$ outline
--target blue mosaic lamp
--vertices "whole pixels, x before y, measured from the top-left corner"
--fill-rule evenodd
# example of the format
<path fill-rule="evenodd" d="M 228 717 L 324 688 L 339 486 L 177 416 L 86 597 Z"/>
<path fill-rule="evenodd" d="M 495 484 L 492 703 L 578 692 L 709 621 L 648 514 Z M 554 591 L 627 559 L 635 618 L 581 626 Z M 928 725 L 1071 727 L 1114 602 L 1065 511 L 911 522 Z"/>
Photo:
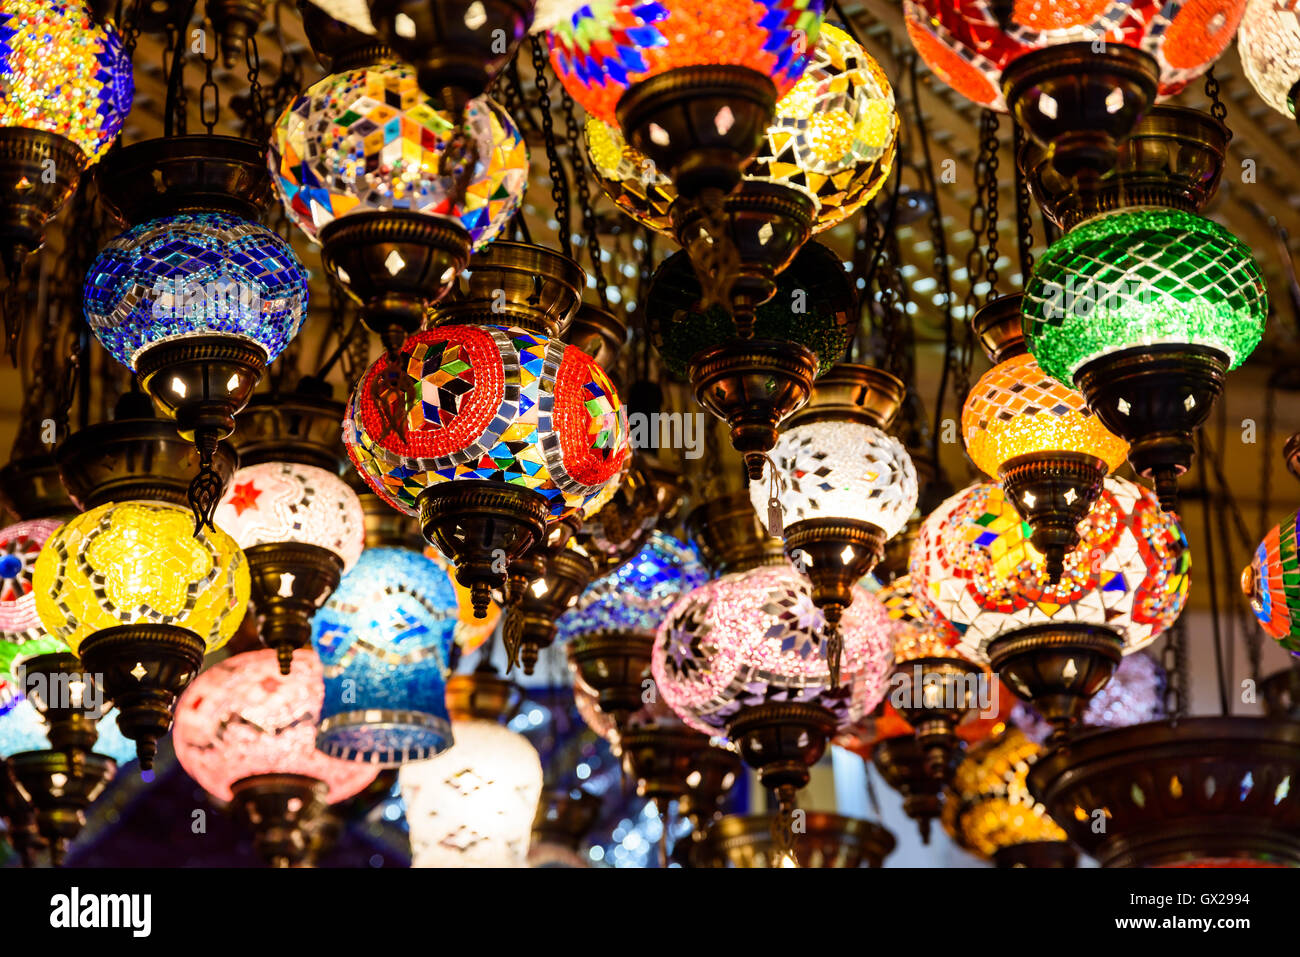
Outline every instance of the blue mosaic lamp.
<path fill-rule="evenodd" d="M 647 684 L 655 632 L 677 599 L 709 578 L 693 546 L 655 530 L 637 555 L 588 587 L 575 606 L 559 618 L 557 638 L 567 642 L 570 665 L 581 690 L 593 696 L 596 709 L 611 718 L 620 734 L 626 730 L 633 715 L 651 702 L 643 696 L 653 688 Z"/>
<path fill-rule="evenodd" d="M 223 487 L 211 463 L 218 441 L 234 432 L 235 415 L 248 402 L 267 365 L 283 351 L 302 325 L 307 301 L 307 274 L 288 243 L 251 219 L 224 211 L 179 212 L 141 222 L 110 241 L 91 266 L 84 284 L 86 319 L 99 341 L 116 359 L 138 375 L 141 385 L 164 415 L 175 420 L 181 436 L 194 442 L 200 453 L 200 472 L 190 490 L 197 521 L 212 527 L 212 516 Z"/>
<path fill-rule="evenodd" d="M 419 552 L 395 547 L 367 548 L 313 619 L 313 643 L 324 668 L 325 694 L 316 746 L 330 756 L 389 767 L 434 756 L 452 745 L 451 725 L 445 702 L 446 675 L 459 611 L 455 588 L 446 570 Z"/>

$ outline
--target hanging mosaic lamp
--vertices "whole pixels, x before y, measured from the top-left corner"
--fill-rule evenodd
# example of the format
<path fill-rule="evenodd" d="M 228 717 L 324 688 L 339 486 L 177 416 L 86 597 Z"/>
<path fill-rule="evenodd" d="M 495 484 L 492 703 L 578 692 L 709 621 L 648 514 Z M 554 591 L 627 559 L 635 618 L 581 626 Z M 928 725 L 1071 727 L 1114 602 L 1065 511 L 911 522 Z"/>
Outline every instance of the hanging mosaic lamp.
<path fill-rule="evenodd" d="M 1237 37 L 1237 49 L 1244 75 L 1261 99 L 1271 108 L 1288 117 L 1295 118 L 1296 83 L 1300 81 L 1300 12 L 1293 3 L 1276 0 L 1247 0 Z"/>
<path fill-rule="evenodd" d="M 1247 0 L 1206 0 L 1202 2 L 1165 2 L 1154 0 L 1068 4 L 989 4 L 979 0 L 904 0 L 904 14 L 909 37 L 920 56 L 940 79 L 974 102 L 1002 112 L 1009 109 L 1024 128 L 1053 154 L 1053 163 L 1065 177 L 1099 177 L 1113 165 L 1118 147 L 1158 95 L 1172 95 L 1207 70 L 1230 44 Z"/>
<path fill-rule="evenodd" d="M 779 277 L 774 298 L 754 311 L 753 338 L 741 339 L 734 318 L 721 306 L 700 307 L 704 294 L 688 256 L 683 251 L 667 258 L 655 271 L 645 305 L 652 340 L 667 371 L 674 376 L 688 376 L 698 402 L 730 427 L 732 446 L 744 456 L 751 482 L 762 477 L 768 451 L 777 443 L 777 426 L 808 401 L 814 379 L 840 359 L 847 348 L 856 299 L 840 259 L 822 244 L 809 241 Z"/>
<path fill-rule="evenodd" d="M 444 569 L 417 551 L 395 547 L 368 547 L 313 618 L 313 644 L 324 668 L 325 690 L 316 747 L 333 757 L 388 767 L 433 756 L 451 745 L 451 730 L 445 704 L 445 681 L 457 618 L 457 597 L 452 583 Z"/>
<path fill-rule="evenodd" d="M 382 356 L 362 378 L 350 402 L 344 435 L 353 463 L 374 491 L 400 511 L 419 516 L 426 538 L 456 564 L 458 582 L 472 590 L 476 615 L 485 615 L 492 588 L 504 586 L 502 555 L 507 566 L 544 539 L 548 527 L 591 501 L 618 473 L 628 452 L 627 415 L 609 378 L 585 352 L 541 333 L 498 326 L 440 326 L 412 335 L 394 360 Z"/>
<path fill-rule="evenodd" d="M 235 655 L 207 668 L 183 693 L 177 705 L 173 739 L 178 763 L 202 788 L 220 801 L 227 802 L 253 832 L 255 849 L 273 866 L 285 867 L 303 863 L 310 850 L 310 828 L 327 806 L 355 795 L 375 780 L 376 767 L 329 757 L 315 748 L 315 731 L 325 693 L 320 662 L 310 649 L 293 650 L 293 672 L 282 672 L 277 652 L 267 648 Z"/>
<path fill-rule="evenodd" d="M 1021 293 L 996 299 L 977 312 L 972 322 L 994 365 L 969 392 L 962 411 L 962 429 L 969 458 L 986 474 L 1001 481 L 1014 508 L 1032 529 L 1031 543 L 1046 557 L 1049 580 L 1060 580 L 1065 554 L 1079 543 L 1078 526 L 1099 496 L 1104 478 L 1124 462 L 1129 445 L 1106 428 L 1080 395 L 1047 375 L 1025 348 L 1020 319 Z"/>
<path fill-rule="evenodd" d="M 267 162 L 286 213 L 313 242 L 321 243 L 324 267 L 362 307 L 362 321 L 393 350 L 421 326 L 427 308 L 448 293 L 474 251 L 492 242 L 516 210 L 528 182 L 528 149 L 512 118 L 487 96 L 466 102 L 459 121 L 448 105 L 420 91 L 416 70 L 368 38 L 353 33 L 352 38 L 321 40 L 333 51 L 332 72 L 294 100 L 275 123 Z"/>
<path fill-rule="evenodd" d="M 789 860 L 797 860 L 799 868 L 878 868 L 897 845 L 895 838 L 885 827 L 870 821 L 826 812 L 808 812 L 794 843 L 794 858 L 782 857 L 783 851 L 774 845 L 772 834 L 772 816 L 767 814 L 728 815 L 715 822 L 701 841 L 692 847 L 691 866 L 714 868 L 762 868 L 789 865 Z"/>
<path fill-rule="evenodd" d="M 256 221 L 272 196 L 258 143 L 235 137 L 192 134 L 143 141 L 115 151 L 97 169 L 97 185 L 108 207 L 131 227 L 108 243 L 87 272 L 83 295 L 87 321 L 97 338 L 115 359 L 134 373 L 157 407 L 199 451 L 199 470 L 191 486 L 190 499 L 197 523 L 209 525 L 224 487 L 212 464 L 218 443 L 234 432 L 236 415 L 246 405 L 266 369 L 300 330 L 307 307 L 307 275 L 289 244 Z"/>
<path fill-rule="evenodd" d="M 885 542 L 900 531 L 917 505 L 916 472 L 903 445 L 885 432 L 897 413 L 906 390 L 900 379 L 874 367 L 840 363 L 818 381 L 807 406 L 792 415 L 770 455 L 767 481 L 750 482 L 750 501 L 769 534 L 783 534 L 787 555 L 811 582 L 813 601 L 826 617 L 831 681 L 837 684 L 841 646 L 838 622 L 853 599 L 855 585 L 869 573 L 882 556 Z"/>
<path fill-rule="evenodd" d="M 1061 732 L 1077 721 L 1092 696 L 1108 681 L 1122 655 L 1144 648 L 1177 619 L 1185 604 L 1189 586 L 1190 553 L 1180 524 L 1144 488 L 1112 475 L 1080 529 L 1081 543 L 1067 555 L 1059 582 L 1050 582 L 1043 557 L 1030 543 L 1031 531 L 1009 503 L 1001 486 L 978 482 L 947 500 L 924 521 L 914 547 L 911 568 L 913 588 L 956 628 L 966 655 L 989 664 L 1018 696 L 1034 705 Z"/>
<path fill-rule="evenodd" d="M 1300 553 L 1297 549 L 1297 536 L 1300 525 L 1300 513 L 1292 513 L 1268 531 L 1255 551 L 1251 564 L 1242 574 L 1242 588 L 1249 599 L 1252 610 L 1265 632 L 1293 655 L 1300 655 Z"/>
<path fill-rule="evenodd" d="M 762 4 L 728 1 L 707 6 L 678 0 L 647 4 L 629 0 L 600 0 L 580 7 L 554 25 L 548 34 L 553 69 L 571 96 L 591 114 L 608 123 L 617 122 L 627 140 L 669 175 L 681 196 L 692 200 L 706 191 L 730 192 L 738 184 L 743 167 L 758 152 L 764 129 L 772 122 L 777 101 L 801 78 L 817 39 L 824 11 L 822 0 L 771 0 Z"/>
<path fill-rule="evenodd" d="M 75 191 L 85 168 L 99 161 L 115 142 L 131 106 L 134 89 L 131 62 L 113 25 L 98 22 L 83 0 L 6 0 L 0 7 L 0 184 L 5 198 L 0 204 L 0 262 L 11 281 L 16 278 L 26 256 L 43 245 L 45 226 Z"/>

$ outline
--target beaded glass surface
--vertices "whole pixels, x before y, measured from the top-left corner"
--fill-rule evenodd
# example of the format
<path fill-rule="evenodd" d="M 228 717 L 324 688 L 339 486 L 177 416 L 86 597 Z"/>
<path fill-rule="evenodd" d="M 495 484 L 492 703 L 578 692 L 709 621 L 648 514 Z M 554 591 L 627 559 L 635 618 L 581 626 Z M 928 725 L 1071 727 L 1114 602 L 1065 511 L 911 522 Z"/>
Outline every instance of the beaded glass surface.
<path fill-rule="evenodd" d="M 1099 728 L 1118 728 L 1161 719 L 1165 716 L 1164 695 L 1166 684 L 1166 671 L 1149 654 L 1137 653 L 1123 658 L 1106 685 L 1091 698 L 1080 720 L 1083 726 Z M 1018 701 L 1012 712 L 1011 721 L 1032 741 L 1043 746 L 1052 732 L 1051 726 L 1033 707 Z"/>
<path fill-rule="evenodd" d="M 281 675 L 275 651 L 263 649 L 237 654 L 203 670 L 186 689 L 177 703 L 172 734 L 176 757 L 183 769 L 207 792 L 224 801 L 233 800 L 231 785 L 243 778 L 263 774 L 297 774 L 326 782 L 330 804 L 345 800 L 367 787 L 378 773 L 374 766 L 333 759 L 315 748 L 315 736 L 324 694 L 322 668 L 314 651 L 295 649 L 290 675 Z"/>
<path fill-rule="evenodd" d="M 246 559 L 234 540 L 221 529 L 201 528 L 196 536 L 192 511 L 187 507 L 159 502 L 130 502 L 119 504 L 109 503 L 84 512 L 63 525 L 50 537 L 38 555 L 33 582 L 38 614 L 47 633 L 64 641 L 75 654 L 82 641 L 99 630 L 134 624 L 161 624 L 186 628 L 203 640 L 209 653 L 224 644 L 237 630 L 247 607 L 251 581 Z"/>
<path fill-rule="evenodd" d="M 828 23 L 823 26 L 806 71 L 792 89 L 777 103 L 775 121 L 768 127 L 758 155 L 745 172 L 745 178 L 793 187 L 809 195 L 818 205 L 812 233 L 820 233 L 844 220 L 878 193 L 893 166 L 899 122 L 891 86 L 876 61 L 841 29 Z M 677 195 L 671 181 L 643 154 L 626 143 L 619 129 L 591 116 L 586 123 L 586 145 L 592 170 L 603 191 L 630 217 L 666 235 L 674 235 L 669 210 Z"/>
<path fill-rule="evenodd" d="M 895 624 L 895 663 L 935 657 L 961 657 L 960 633 L 912 588 L 910 577 L 904 574 L 875 593 L 890 618 Z"/>
<path fill-rule="evenodd" d="M 366 549 L 313 619 L 313 643 L 324 668 L 325 694 L 316 746 L 333 757 L 387 766 L 427 758 L 451 746 L 451 729 L 445 703 L 445 679 L 457 616 L 457 596 L 446 571 L 421 553 L 401 548 L 382 547 Z"/>
<path fill-rule="evenodd" d="M 613 571 L 589 585 L 576 604 L 557 618 L 557 639 L 563 641 L 579 636 L 613 632 L 653 635 L 672 606 L 681 594 L 703 583 L 708 577 L 693 546 L 656 530 L 636 555 Z"/>
<path fill-rule="evenodd" d="M 777 290 L 772 299 L 756 308 L 753 338 L 788 341 L 808 348 L 817 357 L 819 376 L 843 357 L 851 336 L 850 315 L 855 307 L 855 297 L 840 258 L 819 242 L 807 242 L 791 264 L 776 278 Z M 669 255 L 655 270 L 646 302 L 646 316 L 652 340 L 669 374 L 684 379 L 691 359 L 699 352 L 736 339 L 735 321 L 726 310 L 716 305 L 703 312 L 698 309 L 701 293 L 696 273 L 685 250 Z"/>
<path fill-rule="evenodd" d="M 1127 459 L 1128 443 L 1108 430 L 1090 410 L 1083 396 L 1047 375 L 1029 353 L 1003 361 L 984 374 L 969 393 L 962 414 L 962 429 L 968 454 L 976 466 L 995 479 L 1001 466 L 1012 457 L 1039 452 L 1077 452 L 1102 458 L 1111 472 Z"/>
<path fill-rule="evenodd" d="M 268 164 L 285 210 L 308 237 L 317 242 L 319 230 L 340 216 L 395 210 L 427 214 L 451 220 L 466 228 L 476 249 L 494 239 L 517 208 L 527 187 L 529 164 L 527 145 L 509 114 L 487 97 L 472 99 L 466 107 L 463 127 L 458 130 L 449 113 L 419 89 L 415 69 L 405 64 L 385 63 L 326 76 L 297 98 L 278 119 L 272 134 Z"/>
<path fill-rule="evenodd" d="M 1027 784 L 1028 773 L 1041 754 L 1041 748 L 1014 726 L 1000 735 L 973 747 L 956 769 L 942 818 L 946 830 L 963 846 L 984 857 L 992 857 L 998 850 L 1023 843 L 1042 841 L 1066 841 L 1066 835 L 1030 793 Z"/>
<path fill-rule="evenodd" d="M 852 519 L 872 523 L 892 537 L 901 530 L 917 505 L 918 485 L 914 464 L 901 442 L 874 426 L 855 422 L 812 422 L 784 430 L 769 455 L 780 479 L 779 497 L 785 528 L 805 519 L 830 518 Z M 770 489 L 770 465 L 763 479 L 750 482 L 750 499 L 758 516 L 766 530 Z"/>
<path fill-rule="evenodd" d="M 411 840 L 412 867 L 526 867 L 533 822 L 543 785 L 543 771 L 537 751 L 526 738 L 491 721 L 474 719 L 454 722 L 455 745 L 434 759 L 405 764 L 397 775 Z"/>
<path fill-rule="evenodd" d="M 7 711 L 0 707 L 0 758 L 6 758 L 25 751 L 49 750 L 51 745 L 47 735 L 48 726 L 28 698 L 19 696 Z M 119 766 L 135 759 L 137 751 L 136 742 L 124 736 L 117 725 L 117 712 L 113 710 L 101 717 L 96 725 L 98 736 L 92 752 L 112 758 Z"/>
<path fill-rule="evenodd" d="M 591 114 L 611 123 L 616 122 L 615 108 L 624 91 L 639 82 L 677 68 L 707 65 L 729 65 L 749 68 L 773 80 L 778 99 L 792 87 L 807 67 L 809 50 L 816 41 L 825 9 L 824 0 L 591 0 L 557 22 L 548 34 L 554 72 L 576 101 Z"/>
<path fill-rule="evenodd" d="M 1189 81 L 1203 73 L 1228 48 L 1241 17 L 1247 0 L 1069 0 L 1045 3 L 1040 0 L 1017 0 L 1001 3 L 990 0 L 903 0 L 906 29 L 917 52 L 939 79 L 972 101 L 1000 111 L 1008 109 L 1002 92 L 1002 71 L 1016 58 L 1031 51 L 1071 42 L 1106 42 L 1140 49 L 1157 60 L 1160 95 L 1178 93 Z"/>
<path fill-rule="evenodd" d="M 1300 551 L 1297 546 L 1300 536 L 1300 512 L 1295 512 L 1268 531 L 1257 548 L 1247 573 L 1250 604 L 1263 629 L 1293 655 L 1300 655 Z"/>
<path fill-rule="evenodd" d="M 1237 49 L 1245 76 L 1262 100 L 1275 110 L 1288 117 L 1295 117 L 1295 106 L 1291 101 L 1290 90 L 1300 78 L 1300 9 L 1297 5 L 1300 0 L 1248 0 L 1237 36 Z"/>
<path fill-rule="evenodd" d="M 1037 263 L 1024 295 L 1021 320 L 1026 343 L 1043 370 L 1063 383 L 1072 384 L 1074 374 L 1089 361 L 1116 351 L 1162 344 L 1192 344 L 1216 349 L 1227 357 L 1228 368 L 1235 368 L 1249 356 L 1262 337 L 1268 307 L 1265 283 L 1249 248 L 1223 227 L 1207 219 L 1175 209 L 1149 208 L 1115 211 L 1084 222 L 1053 243 Z"/>
<path fill-rule="evenodd" d="M 36 519 L 17 523 L 0 530 L 0 642 L 11 636 L 20 637 L 31 630 L 40 628 L 40 620 L 36 610 L 32 576 L 38 554 L 45 543 L 62 523 L 52 519 Z"/>
<path fill-rule="evenodd" d="M 62 136 L 74 143 L 92 164 L 102 157 L 113 144 L 131 107 L 134 90 L 132 64 L 113 25 L 98 23 L 87 4 L 77 0 L 4 0 L 0 5 L 0 126 L 36 129 Z"/>
<path fill-rule="evenodd" d="M 1150 490 L 1111 475 L 1087 518 L 1079 524 L 1081 543 L 1066 555 L 1064 572 L 1056 585 L 1049 582 L 1043 557 L 1030 543 L 1031 529 L 1020 518 L 998 485 L 986 482 L 967 487 L 940 505 L 922 524 L 911 553 L 910 576 L 914 586 L 958 630 L 969 658 L 986 663 L 989 642 L 1020 627 L 1073 621 L 1108 626 L 1123 638 L 1125 654 L 1146 646 L 1175 621 L 1185 605 L 1189 584 L 1190 552 L 1176 516 L 1163 510 Z"/>
<path fill-rule="evenodd" d="M 121 233 L 104 247 L 87 273 L 83 291 L 85 315 L 97 339 L 119 362 L 133 370 L 142 351 L 164 341 L 199 335 L 228 335 L 252 341 L 266 351 L 268 363 L 276 358 L 298 331 L 305 317 L 308 293 L 306 271 L 287 242 L 263 225 L 223 212 L 180 213 L 148 221 Z"/>
<path fill-rule="evenodd" d="M 536 491 L 548 499 L 553 520 L 588 503 L 618 474 L 629 449 L 628 416 L 611 380 L 589 355 L 556 339 L 514 328 L 491 326 L 444 326 L 413 334 L 397 355 L 395 371 L 386 355 L 374 362 L 351 396 L 343 438 L 353 463 L 375 493 L 406 514 L 416 514 L 416 498 L 426 487 L 454 480 L 482 480 L 505 483 Z"/>
<path fill-rule="evenodd" d="M 884 695 L 893 658 L 893 626 L 880 602 L 859 585 L 840 625 L 844 643 L 840 689 L 831 689 L 826 654 L 826 623 L 822 612 L 813 604 L 807 580 L 787 564 L 731 574 L 698 587 L 680 598 L 658 630 L 652 656 L 652 675 L 661 695 L 686 724 L 706 734 L 725 733 L 727 722 L 748 707 L 771 701 L 796 701 L 821 705 L 833 713 L 841 729 L 871 710 Z"/>
<path fill-rule="evenodd" d="M 315 466 L 284 462 L 267 462 L 241 468 L 232 477 L 215 514 L 216 523 L 232 535 L 241 548 L 280 542 L 294 542 L 319 546 L 333 552 L 343 560 L 345 571 L 355 563 L 364 546 L 364 516 L 358 496 L 338 475 Z"/>

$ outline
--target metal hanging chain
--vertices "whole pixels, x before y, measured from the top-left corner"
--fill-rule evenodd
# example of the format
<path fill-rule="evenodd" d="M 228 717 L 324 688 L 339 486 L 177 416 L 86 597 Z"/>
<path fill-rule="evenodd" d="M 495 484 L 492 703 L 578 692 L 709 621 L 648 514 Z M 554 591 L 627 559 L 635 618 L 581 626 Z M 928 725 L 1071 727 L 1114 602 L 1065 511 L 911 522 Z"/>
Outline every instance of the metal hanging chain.
<path fill-rule="evenodd" d="M 218 56 L 215 28 L 210 21 L 205 19 L 201 24 L 202 38 L 199 56 L 203 64 L 204 78 L 199 91 L 199 109 L 200 121 L 205 128 L 208 135 L 213 135 L 215 127 L 219 119 L 220 103 L 219 89 L 214 79 L 214 69 Z M 213 37 L 213 41 L 209 44 L 209 36 Z"/>
<path fill-rule="evenodd" d="M 1213 118 L 1226 126 L 1227 109 L 1220 97 L 1220 86 L 1214 74 L 1214 68 L 1212 67 L 1205 73 L 1205 94 L 1211 101 L 1210 113 Z"/>
<path fill-rule="evenodd" d="M 988 285 L 983 302 L 988 304 L 998 297 L 997 287 L 998 275 L 996 266 L 998 259 L 998 231 L 999 217 L 998 213 L 999 195 L 998 169 L 999 165 L 999 115 L 989 109 L 983 112 L 982 134 L 983 138 L 982 147 L 984 155 L 985 197 L 986 216 L 985 223 L 986 247 L 985 251 L 986 267 L 984 278 Z"/>
<path fill-rule="evenodd" d="M 175 33 L 167 31 L 167 44 L 164 50 L 164 61 L 168 79 L 165 112 L 165 136 L 185 135 L 187 131 L 188 115 L 188 96 L 184 82 L 184 71 L 188 38 L 187 33 L 197 5 L 197 0 L 190 0 L 182 17 L 174 26 Z"/>
<path fill-rule="evenodd" d="M 883 232 L 874 197 L 864 208 L 860 216 L 861 227 L 855 242 L 853 269 L 861 283 L 861 313 L 851 346 L 855 359 L 877 355 L 882 334 L 880 320 L 874 306 L 874 272 L 879 261 L 878 252 L 883 244 Z"/>
<path fill-rule="evenodd" d="M 1199 433 L 1198 468 L 1202 490 L 1202 520 L 1206 545 L 1205 550 L 1216 673 L 1221 715 L 1229 715 L 1227 678 L 1224 665 L 1224 653 L 1219 603 L 1217 550 L 1212 515 L 1212 507 L 1218 506 L 1218 502 L 1211 503 L 1211 493 L 1208 480 L 1206 461 L 1209 455 L 1205 437 L 1205 430 L 1203 426 Z"/>
<path fill-rule="evenodd" d="M 1266 387 L 1262 433 L 1258 438 L 1261 449 L 1259 504 L 1257 515 L 1256 528 L 1261 537 L 1269 527 L 1272 505 L 1272 469 L 1275 456 L 1274 445 L 1276 426 L 1276 386 L 1270 381 Z M 1246 649 L 1252 677 L 1258 682 L 1260 678 L 1264 633 L 1262 629 L 1251 624 L 1248 620 L 1246 630 Z M 1247 614 L 1248 619 L 1254 615 Z M 1252 554 L 1248 549 L 1247 556 Z"/>
<path fill-rule="evenodd" d="M 1165 671 L 1166 677 L 1163 695 L 1163 703 L 1166 716 L 1176 719 L 1186 716 L 1187 703 L 1186 698 L 1185 633 L 1182 621 L 1178 619 L 1166 633 L 1166 639 L 1160 655 L 1160 662 Z"/>
<path fill-rule="evenodd" d="M 534 80 L 538 93 L 538 100 L 541 116 L 542 130 L 551 181 L 551 195 L 555 208 L 561 250 L 568 258 L 573 258 L 573 248 L 567 176 L 558 154 L 550 98 L 546 51 L 540 36 L 534 34 L 531 38 L 532 61 L 534 66 Z"/>
<path fill-rule="evenodd" d="M 1027 140 L 1023 127 L 1012 118 L 1013 138 L 1013 165 L 1015 180 L 1015 190 L 1017 241 L 1022 287 L 1027 286 L 1034 263 L 1032 248 L 1033 243 L 1032 206 L 1027 181 L 1019 162 L 1021 152 Z"/>
<path fill-rule="evenodd" d="M 602 260 L 596 217 L 592 201 L 587 154 L 580 141 L 580 131 L 575 112 L 575 104 L 567 89 L 561 85 L 561 106 L 565 124 L 565 131 L 574 183 L 576 187 L 584 237 L 601 308 L 608 311 L 609 305 L 606 276 Z"/>
<path fill-rule="evenodd" d="M 244 55 L 249 85 L 249 101 L 245 123 L 249 138 L 260 141 L 266 139 L 268 134 L 267 106 L 260 81 L 260 56 L 255 33 L 251 32 L 243 38 Z"/>
<path fill-rule="evenodd" d="M 138 41 L 140 31 L 139 22 L 139 14 L 141 6 L 149 0 L 136 0 L 127 7 L 125 0 L 118 5 L 116 19 L 121 31 L 124 52 L 128 61 L 132 61 Z"/>
<path fill-rule="evenodd" d="M 990 110 L 982 110 L 980 122 L 980 146 L 975 168 L 976 194 L 968 220 L 972 239 L 966 258 L 968 286 L 964 302 L 964 332 L 954 372 L 956 404 L 960 410 L 970 389 L 970 373 L 975 351 L 975 338 L 970 321 L 978 307 L 980 298 L 976 290 L 981 278 L 989 284 L 982 303 L 986 304 L 995 298 L 997 249 L 998 157 L 998 115 Z M 986 245 L 981 249 L 980 236 L 985 236 Z"/>

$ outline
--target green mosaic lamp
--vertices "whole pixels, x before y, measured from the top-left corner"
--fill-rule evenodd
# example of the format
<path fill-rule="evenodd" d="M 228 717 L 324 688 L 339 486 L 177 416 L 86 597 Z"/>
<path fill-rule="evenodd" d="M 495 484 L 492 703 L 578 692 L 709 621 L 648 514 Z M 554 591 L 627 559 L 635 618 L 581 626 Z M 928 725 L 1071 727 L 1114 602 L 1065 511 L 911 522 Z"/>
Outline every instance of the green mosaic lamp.
<path fill-rule="evenodd" d="M 1265 284 L 1249 248 L 1223 227 L 1193 213 L 1177 208 L 1134 207 L 1106 212 L 1083 221 L 1051 245 L 1037 265 L 1025 293 L 1021 324 L 1030 350 L 1046 373 L 1078 389 L 1107 428 L 1130 443 L 1129 461 L 1137 472 L 1154 480 L 1163 509 L 1176 508 L 1176 478 L 1190 466 L 1194 431 L 1205 421 L 1223 385 L 1224 374 L 1244 362 L 1260 341 L 1268 308 Z"/>

